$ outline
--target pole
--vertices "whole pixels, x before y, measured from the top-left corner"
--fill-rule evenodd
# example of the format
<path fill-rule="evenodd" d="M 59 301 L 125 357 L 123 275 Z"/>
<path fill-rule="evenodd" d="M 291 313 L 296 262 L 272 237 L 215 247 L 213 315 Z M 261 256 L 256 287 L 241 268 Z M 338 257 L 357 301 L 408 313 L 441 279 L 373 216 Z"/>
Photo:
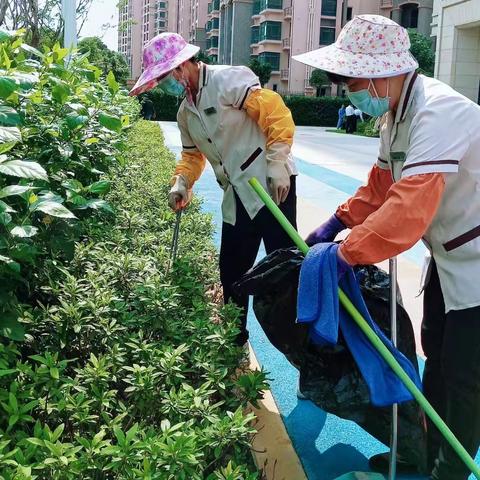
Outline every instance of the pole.
<path fill-rule="evenodd" d="M 403 369 L 396 359 L 345 294 L 342 289 L 338 288 L 339 302 L 351 316 L 368 339 L 390 367 L 410 392 L 441 433 L 465 464 L 478 480 L 480 480 L 480 469 L 464 447 L 428 401 L 420 390 Z M 306 254 L 310 250 L 308 246 L 268 194 L 256 178 L 250 178 L 249 183 L 270 211 L 289 235 L 302 253 Z"/>
<path fill-rule="evenodd" d="M 396 347 L 397 343 L 397 257 L 389 259 L 390 301 L 391 335 L 392 344 Z M 388 480 L 395 480 L 396 476 L 397 444 L 398 446 L 398 404 L 392 404 L 392 417 L 391 430 L 390 447 L 389 470 Z"/>
<path fill-rule="evenodd" d="M 64 21 L 64 48 L 72 49 L 77 47 L 77 36 L 76 13 L 76 0 L 62 0 L 62 17 Z"/>

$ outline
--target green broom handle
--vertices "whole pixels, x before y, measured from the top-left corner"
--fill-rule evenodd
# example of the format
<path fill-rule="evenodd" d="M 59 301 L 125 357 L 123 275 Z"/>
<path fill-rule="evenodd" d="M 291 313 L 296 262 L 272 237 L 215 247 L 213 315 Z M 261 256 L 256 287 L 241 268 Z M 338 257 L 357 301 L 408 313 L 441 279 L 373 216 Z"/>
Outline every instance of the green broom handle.
<path fill-rule="evenodd" d="M 466 450 L 453 433 L 437 413 L 429 402 L 403 369 L 389 350 L 362 316 L 343 291 L 339 287 L 338 291 L 340 303 L 341 303 L 386 362 L 400 379 L 452 447 L 478 480 L 480 480 L 480 469 Z M 288 234 L 302 253 L 306 254 L 310 250 L 308 246 L 268 194 L 256 178 L 250 178 L 249 183 L 264 203 Z"/>

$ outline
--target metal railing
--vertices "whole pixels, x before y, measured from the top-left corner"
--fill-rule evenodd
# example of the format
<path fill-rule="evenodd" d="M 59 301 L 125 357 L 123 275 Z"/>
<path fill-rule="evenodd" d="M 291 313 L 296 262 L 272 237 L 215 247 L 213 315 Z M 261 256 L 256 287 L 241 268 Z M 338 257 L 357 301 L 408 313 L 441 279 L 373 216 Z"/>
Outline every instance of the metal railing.
<path fill-rule="evenodd" d="M 289 78 L 289 70 L 287 69 L 282 69 L 280 72 L 280 76 L 281 80 L 288 80 Z"/>

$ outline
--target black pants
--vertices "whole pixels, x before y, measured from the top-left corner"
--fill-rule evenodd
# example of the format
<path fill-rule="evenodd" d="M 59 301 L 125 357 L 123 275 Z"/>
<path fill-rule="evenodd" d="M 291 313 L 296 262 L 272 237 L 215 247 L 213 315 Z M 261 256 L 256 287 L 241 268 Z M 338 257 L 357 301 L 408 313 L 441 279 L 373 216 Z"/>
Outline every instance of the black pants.
<path fill-rule="evenodd" d="M 351 115 L 346 117 L 346 133 L 352 133 L 356 132 L 357 119 L 356 115 Z"/>
<path fill-rule="evenodd" d="M 262 238 L 264 243 L 267 254 L 281 248 L 287 248 L 293 246 L 293 242 L 267 208 L 263 207 L 252 221 L 239 199 L 236 195 L 236 224 L 233 226 L 224 222 L 222 228 L 222 233 L 220 255 L 220 274 L 225 303 L 231 301 L 243 309 L 241 320 L 241 331 L 237 339 L 238 345 L 243 345 L 248 339 L 248 332 L 246 328 L 248 303 L 248 296 L 240 296 L 235 294 L 232 289 L 232 284 L 241 278 L 254 264 Z M 290 190 L 286 200 L 280 204 L 280 209 L 296 229 L 296 177 L 292 175 Z"/>
<path fill-rule="evenodd" d="M 467 451 L 474 457 L 480 444 L 480 307 L 476 307 L 445 313 L 444 300 L 439 281 L 436 265 L 433 265 L 431 279 L 425 290 L 424 301 L 424 315 L 422 325 L 422 346 L 427 359 L 423 379 L 424 393 L 437 412 L 444 420 Z M 428 432 L 429 465 L 433 468 L 432 478 L 436 480 L 466 480 L 469 475 L 468 469 L 429 419 Z M 471 281 L 479 281 L 472 278 Z"/>

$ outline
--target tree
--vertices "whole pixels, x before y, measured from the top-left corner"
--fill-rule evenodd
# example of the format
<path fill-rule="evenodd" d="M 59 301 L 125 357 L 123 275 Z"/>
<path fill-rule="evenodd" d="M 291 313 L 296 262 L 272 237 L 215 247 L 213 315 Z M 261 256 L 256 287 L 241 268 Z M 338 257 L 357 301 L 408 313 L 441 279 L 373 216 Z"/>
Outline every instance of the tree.
<path fill-rule="evenodd" d="M 202 50 L 200 50 L 195 57 L 197 61 L 200 61 L 206 64 L 210 64 L 211 62 L 211 60 L 209 56 Z"/>
<path fill-rule="evenodd" d="M 270 80 L 272 69 L 271 65 L 267 63 L 262 63 L 257 59 L 253 59 L 249 62 L 248 66 L 258 77 L 260 81 L 262 88 Z"/>
<path fill-rule="evenodd" d="M 0 26 L 10 30 L 26 29 L 26 41 L 36 48 L 42 43 L 45 34 L 50 41 L 54 37 L 54 43 L 62 40 L 63 34 L 63 20 L 61 14 L 62 4 L 62 0 L 0 0 Z M 78 32 L 79 34 L 86 20 L 93 0 L 77 0 L 77 18 Z"/>
<path fill-rule="evenodd" d="M 419 70 L 426 75 L 433 76 L 435 63 L 435 54 L 432 48 L 432 42 L 429 38 L 413 29 L 408 29 L 411 45 L 410 51 L 417 60 L 419 64 Z"/>
<path fill-rule="evenodd" d="M 78 48 L 81 53 L 88 53 L 88 57 L 90 62 L 102 70 L 105 75 L 110 71 L 112 71 L 117 81 L 121 83 L 125 84 L 130 76 L 130 70 L 123 56 L 119 53 L 111 50 L 104 44 L 100 38 L 96 37 L 88 37 L 81 40 L 78 44 Z"/>
<path fill-rule="evenodd" d="M 311 86 L 316 88 L 317 94 L 318 97 L 319 95 L 320 88 L 331 83 L 329 80 L 325 71 L 317 69 L 313 70 L 310 77 L 309 82 Z"/>

